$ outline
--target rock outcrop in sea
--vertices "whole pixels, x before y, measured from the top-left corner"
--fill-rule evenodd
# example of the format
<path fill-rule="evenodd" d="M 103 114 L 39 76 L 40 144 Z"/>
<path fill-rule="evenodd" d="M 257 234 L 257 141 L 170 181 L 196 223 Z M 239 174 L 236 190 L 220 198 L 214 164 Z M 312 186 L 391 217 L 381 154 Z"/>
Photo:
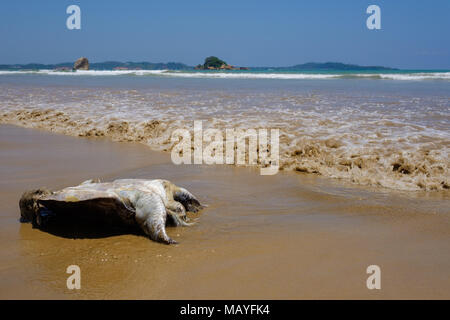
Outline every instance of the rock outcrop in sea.
<path fill-rule="evenodd" d="M 74 64 L 73 69 L 76 70 L 89 70 L 89 62 L 87 58 L 86 57 L 82 57 L 78 59 L 77 59 Z"/>
<path fill-rule="evenodd" d="M 200 64 L 198 65 L 193 69 L 198 70 L 249 70 L 249 68 L 245 67 L 237 67 L 230 65 L 229 65 L 224 61 L 214 56 L 211 56 L 206 58 L 204 64 Z"/>

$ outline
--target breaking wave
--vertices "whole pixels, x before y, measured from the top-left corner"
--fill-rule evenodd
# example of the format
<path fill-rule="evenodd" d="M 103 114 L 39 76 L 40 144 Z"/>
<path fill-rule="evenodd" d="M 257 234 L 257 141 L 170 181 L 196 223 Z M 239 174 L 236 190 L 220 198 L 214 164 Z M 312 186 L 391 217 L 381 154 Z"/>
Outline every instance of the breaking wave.
<path fill-rule="evenodd" d="M 400 81 L 445 80 L 450 81 L 450 72 L 424 72 L 404 73 L 400 72 L 396 73 L 312 73 L 290 72 L 272 72 L 266 71 L 262 72 L 240 71 L 223 72 L 217 71 L 182 71 L 160 70 L 79 70 L 75 72 L 69 71 L 41 70 L 25 70 L 21 71 L 0 71 L 0 75 L 34 74 L 41 75 L 70 76 L 154 76 L 192 78 L 211 78 L 234 79 L 268 79 L 291 80 L 302 80 L 351 79 L 395 80 Z"/>
<path fill-rule="evenodd" d="M 193 121 L 202 119 L 204 128 L 215 128 L 223 130 L 227 128 L 280 128 L 280 168 L 284 170 L 311 173 L 351 181 L 358 184 L 377 186 L 401 190 L 446 190 L 450 188 L 450 134 L 448 127 L 450 120 L 450 107 L 448 97 L 386 97 L 378 98 L 351 96 L 334 96 L 330 94 L 291 94 L 275 92 L 238 92 L 179 90 L 136 90 L 99 88 L 35 87 L 5 86 L 0 91 L 0 123 L 7 123 L 32 128 L 39 128 L 74 136 L 89 137 L 108 137 L 116 141 L 131 141 L 143 143 L 157 150 L 172 151 L 171 133 L 176 129 L 183 128 L 193 131 Z"/>

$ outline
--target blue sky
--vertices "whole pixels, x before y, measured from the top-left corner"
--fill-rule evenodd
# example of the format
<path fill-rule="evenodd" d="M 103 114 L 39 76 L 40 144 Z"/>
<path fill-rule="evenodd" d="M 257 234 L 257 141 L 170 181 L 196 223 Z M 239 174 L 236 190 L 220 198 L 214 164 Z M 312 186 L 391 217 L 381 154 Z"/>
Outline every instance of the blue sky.
<path fill-rule="evenodd" d="M 83 55 L 95 62 L 116 60 L 120 61 L 183 62 L 190 65 L 201 63 L 206 56 L 215 55 L 234 65 L 247 66 L 287 66 L 300 63 L 333 61 L 366 65 L 380 65 L 403 68 L 450 69 L 450 0 L 421 1 L 409 0 L 372 1 L 358 0 L 351 1 L 321 0 L 311 1 L 263 0 L 228 0 L 224 1 L 188 0 L 103 1 L 99 0 L 49 0 L 35 1 L 16 0 L 0 2 L 0 64 L 39 62 L 52 63 L 72 61 Z M 75 3 L 81 7 L 81 30 L 67 30 L 66 25 L 66 7 Z M 366 9 L 371 3 L 381 7 L 381 30 L 368 30 L 366 26 Z"/>

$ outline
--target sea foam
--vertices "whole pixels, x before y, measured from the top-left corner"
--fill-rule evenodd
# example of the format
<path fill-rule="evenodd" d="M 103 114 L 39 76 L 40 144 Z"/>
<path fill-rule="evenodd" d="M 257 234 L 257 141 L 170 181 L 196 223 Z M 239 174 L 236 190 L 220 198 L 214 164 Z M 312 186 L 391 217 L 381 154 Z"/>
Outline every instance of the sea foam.
<path fill-rule="evenodd" d="M 27 85 L 23 86 L 2 84 L 0 92 L 0 123 L 8 123 L 33 128 L 40 128 L 75 136 L 90 137 L 108 137 L 117 141 L 132 141 L 144 143 L 154 149 L 170 152 L 173 146 L 171 135 L 174 130 L 181 128 L 193 130 L 193 120 L 204 120 L 204 129 L 211 128 L 223 129 L 230 128 L 280 128 L 280 167 L 284 170 L 311 173 L 351 181 L 355 183 L 404 190 L 446 190 L 450 188 L 449 160 L 450 142 L 450 107 L 448 95 L 407 96 L 388 93 L 377 96 L 361 93 L 352 89 L 345 93 L 319 92 L 312 93 L 271 90 L 234 90 L 180 88 L 174 89 L 149 88 L 134 90 L 119 88 Z"/>
<path fill-rule="evenodd" d="M 19 71 L 0 71 L 0 75 L 36 74 L 41 75 L 68 76 L 154 76 L 192 78 L 208 78 L 212 79 L 216 78 L 225 79 L 268 79 L 291 80 L 316 80 L 339 79 L 365 79 L 386 80 L 409 81 L 436 80 L 450 80 L 450 72 L 425 72 L 403 73 L 312 73 L 288 72 L 262 72 L 234 71 L 230 72 L 210 71 L 188 71 L 154 70 L 77 70 L 76 72 L 68 71 L 46 70 L 23 70 Z"/>

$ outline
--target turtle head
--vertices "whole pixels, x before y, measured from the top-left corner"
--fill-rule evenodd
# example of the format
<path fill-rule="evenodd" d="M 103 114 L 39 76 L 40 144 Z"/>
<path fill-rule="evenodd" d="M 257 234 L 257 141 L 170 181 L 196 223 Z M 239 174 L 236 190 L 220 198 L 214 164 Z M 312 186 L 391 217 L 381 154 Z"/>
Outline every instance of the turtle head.
<path fill-rule="evenodd" d="M 197 212 L 205 206 L 201 205 L 197 198 L 188 191 L 185 189 L 180 187 L 173 193 L 174 200 L 179 202 L 185 207 L 186 211 L 193 212 Z"/>
<path fill-rule="evenodd" d="M 19 202 L 19 205 L 21 213 L 20 222 L 32 222 L 34 225 L 39 214 L 39 209 L 38 200 L 44 196 L 52 193 L 44 188 L 40 188 L 24 192 Z"/>

